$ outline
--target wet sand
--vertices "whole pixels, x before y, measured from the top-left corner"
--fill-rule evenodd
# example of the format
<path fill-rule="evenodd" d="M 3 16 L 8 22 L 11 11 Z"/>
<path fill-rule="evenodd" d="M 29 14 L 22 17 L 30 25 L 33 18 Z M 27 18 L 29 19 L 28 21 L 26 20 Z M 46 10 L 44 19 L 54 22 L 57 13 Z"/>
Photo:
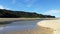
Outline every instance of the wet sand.
<path fill-rule="evenodd" d="M 25 20 L 23 21 L 28 20 L 45 20 L 43 19 L 47 20 L 52 19 L 57 19 L 55 18 L 0 18 L 0 22 L 4 22 L 9 21 L 7 22 L 12 21 L 20 21 L 18 20 L 22 21 Z"/>

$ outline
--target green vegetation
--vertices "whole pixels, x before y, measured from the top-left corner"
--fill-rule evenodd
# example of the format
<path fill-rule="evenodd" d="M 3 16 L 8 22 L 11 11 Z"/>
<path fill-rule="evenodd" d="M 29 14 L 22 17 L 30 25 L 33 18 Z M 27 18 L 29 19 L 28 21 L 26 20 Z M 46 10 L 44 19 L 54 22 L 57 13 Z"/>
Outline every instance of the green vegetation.
<path fill-rule="evenodd" d="M 15 11 L 3 9 L 0 9 L 0 18 L 55 18 L 55 16 L 48 15 L 38 14 L 34 12 L 35 13 L 29 12 L 19 11 Z"/>

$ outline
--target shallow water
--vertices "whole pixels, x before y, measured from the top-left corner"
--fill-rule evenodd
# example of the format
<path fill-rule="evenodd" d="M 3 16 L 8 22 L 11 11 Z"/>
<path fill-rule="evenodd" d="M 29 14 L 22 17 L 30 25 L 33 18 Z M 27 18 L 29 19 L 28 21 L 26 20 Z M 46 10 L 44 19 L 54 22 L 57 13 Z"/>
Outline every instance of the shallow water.
<path fill-rule="evenodd" d="M 9 32 L 21 32 L 22 31 L 35 29 L 37 28 L 37 22 L 42 21 L 40 20 L 33 20 L 31 21 L 17 21 L 13 22 L 10 24 L 5 25 L 1 26 L 0 24 L 0 34 L 8 34 Z M 11 33 L 11 34 L 12 34 L 13 33 Z"/>
<path fill-rule="evenodd" d="M 44 20 L 32 20 L 30 21 L 17 21 L 13 22 L 10 24 L 0 26 L 0 34 L 53 34 L 52 29 L 43 27 L 41 27 L 36 24 L 39 22 Z"/>

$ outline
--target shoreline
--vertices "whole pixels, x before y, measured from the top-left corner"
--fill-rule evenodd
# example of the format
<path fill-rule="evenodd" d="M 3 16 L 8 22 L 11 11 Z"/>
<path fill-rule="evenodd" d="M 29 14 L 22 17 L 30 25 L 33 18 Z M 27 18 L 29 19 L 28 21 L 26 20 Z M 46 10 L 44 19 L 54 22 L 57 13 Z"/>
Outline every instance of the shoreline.
<path fill-rule="evenodd" d="M 45 20 L 37 23 L 37 25 L 45 28 L 49 28 L 53 30 L 53 34 L 60 34 L 60 19 L 55 19 L 57 20 Z"/>
<path fill-rule="evenodd" d="M 11 22 L 18 21 L 25 21 L 28 20 L 26 21 L 30 20 L 28 21 L 33 20 L 47 20 L 56 19 L 54 18 L 0 18 L 0 25 L 3 24 L 10 24 Z"/>

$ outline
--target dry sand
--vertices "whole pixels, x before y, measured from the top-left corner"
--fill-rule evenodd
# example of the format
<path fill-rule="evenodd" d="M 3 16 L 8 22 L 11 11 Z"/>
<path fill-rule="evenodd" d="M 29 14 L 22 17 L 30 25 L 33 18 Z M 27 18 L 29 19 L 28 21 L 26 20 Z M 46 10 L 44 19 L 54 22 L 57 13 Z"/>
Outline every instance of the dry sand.
<path fill-rule="evenodd" d="M 40 26 L 53 29 L 53 33 L 56 34 L 60 34 L 60 19 L 55 19 L 57 20 L 48 20 L 42 21 L 37 23 L 38 26 Z"/>

